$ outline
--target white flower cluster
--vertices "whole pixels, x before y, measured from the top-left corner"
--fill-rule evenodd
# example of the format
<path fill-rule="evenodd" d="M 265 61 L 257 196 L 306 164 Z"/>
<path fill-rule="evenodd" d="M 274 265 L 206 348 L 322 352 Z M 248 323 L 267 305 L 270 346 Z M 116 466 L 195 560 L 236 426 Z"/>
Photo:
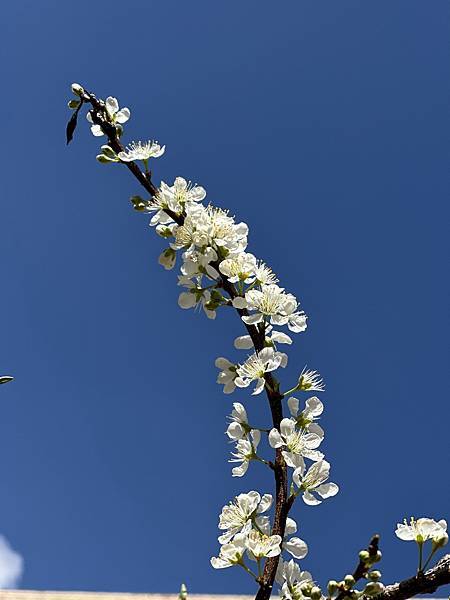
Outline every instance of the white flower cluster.
<path fill-rule="evenodd" d="M 436 521 L 430 518 L 420 518 L 416 520 L 411 517 L 409 525 L 405 519 L 403 523 L 399 523 L 395 532 L 398 538 L 405 541 L 414 541 L 420 545 L 431 539 L 433 547 L 439 548 L 447 544 L 449 538 L 447 532 L 447 522 L 443 519 Z"/>
<path fill-rule="evenodd" d="M 218 537 L 221 546 L 219 556 L 211 559 L 212 566 L 217 569 L 226 568 L 237 565 L 244 567 L 248 570 L 244 560 L 245 553 L 250 560 L 259 562 L 263 559 L 278 556 L 284 549 L 296 558 L 303 558 L 307 553 L 308 549 L 306 543 L 298 537 L 286 538 L 297 531 L 297 525 L 293 519 L 287 519 L 284 541 L 279 535 L 271 535 L 269 516 L 261 514 L 268 511 L 272 504 L 272 497 L 269 493 L 262 496 L 256 491 L 239 494 L 232 502 L 223 507 L 219 520 L 219 528 L 225 532 Z"/>

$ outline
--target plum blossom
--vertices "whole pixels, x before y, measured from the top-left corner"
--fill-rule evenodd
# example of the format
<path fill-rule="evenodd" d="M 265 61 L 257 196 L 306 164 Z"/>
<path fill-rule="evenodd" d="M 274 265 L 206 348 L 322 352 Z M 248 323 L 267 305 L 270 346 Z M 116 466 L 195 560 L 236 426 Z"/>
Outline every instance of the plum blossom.
<path fill-rule="evenodd" d="M 305 366 L 300 375 L 298 383 L 297 389 L 301 391 L 317 391 L 321 392 L 325 390 L 325 385 L 321 376 L 317 371 L 307 369 Z"/>
<path fill-rule="evenodd" d="M 116 98 L 110 96 L 106 99 L 105 103 L 105 107 L 108 121 L 113 124 L 120 125 L 128 121 L 130 117 L 130 110 L 126 107 L 120 110 L 118 102 Z M 93 135 L 97 137 L 104 135 L 101 126 L 93 123 L 91 112 L 89 111 L 86 116 L 87 120 L 91 123 L 91 131 Z"/>
<path fill-rule="evenodd" d="M 273 272 L 271 268 L 266 265 L 263 261 L 258 261 L 256 268 L 254 270 L 255 281 L 260 285 L 268 285 L 275 284 L 279 281 L 276 276 Z"/>
<path fill-rule="evenodd" d="M 273 326 L 269 325 L 265 329 L 265 338 L 266 344 L 273 346 L 276 344 L 285 344 L 292 345 L 292 339 L 285 333 L 273 330 Z M 234 341 L 234 347 L 237 349 L 251 349 L 253 346 L 253 342 L 250 335 L 245 335 L 237 337 Z"/>
<path fill-rule="evenodd" d="M 122 151 L 117 154 L 122 162 L 129 162 L 137 160 L 147 161 L 151 158 L 156 158 L 161 157 L 165 150 L 165 146 L 160 146 L 157 141 L 149 141 L 145 142 L 139 141 L 133 141 Z"/>
<path fill-rule="evenodd" d="M 237 441 L 235 450 L 232 454 L 232 458 L 228 462 L 237 462 L 241 463 L 240 465 L 232 468 L 232 477 L 242 477 L 248 469 L 250 461 L 256 459 L 256 451 L 260 441 L 261 435 L 260 430 L 251 430 L 250 435 L 250 439 L 241 439 Z"/>
<path fill-rule="evenodd" d="M 183 253 L 183 263 L 181 269 L 181 273 L 187 277 L 191 278 L 197 275 L 200 276 L 204 275 L 213 281 L 217 279 L 221 276 L 216 269 L 210 264 L 217 260 L 217 253 L 213 248 L 207 247 L 202 253 L 192 248 Z"/>
<path fill-rule="evenodd" d="M 206 197 L 206 192 L 204 188 L 195 184 L 193 185 L 182 177 L 176 177 L 174 183 L 171 187 L 162 180 L 157 194 L 148 203 L 146 210 L 155 213 L 150 222 L 150 226 L 173 223 L 173 218 L 167 214 L 166 210 L 180 216 L 184 209 L 189 210 L 197 203 L 201 202 Z M 173 233 L 178 229 L 179 225 L 174 226 Z"/>
<path fill-rule="evenodd" d="M 248 423 L 248 419 L 245 407 L 241 403 L 235 402 L 237 403 L 233 403 L 233 409 L 230 417 L 229 417 L 231 421 L 227 428 L 226 432 L 229 438 L 236 441 L 244 438 L 251 429 Z"/>
<path fill-rule="evenodd" d="M 277 556 L 281 553 L 281 549 L 280 545 L 282 540 L 281 536 L 277 535 L 267 535 L 256 530 L 251 530 L 248 535 L 246 542 L 246 547 L 248 551 L 249 558 L 253 560 L 259 560 L 266 557 L 272 557 Z"/>
<path fill-rule="evenodd" d="M 216 319 L 216 312 L 207 307 L 211 299 L 211 293 L 210 291 L 199 286 L 190 279 L 184 276 L 179 276 L 179 285 L 186 287 L 189 291 L 183 292 L 179 295 L 178 302 L 180 308 L 187 309 L 194 308 L 201 306 L 209 319 Z"/>
<path fill-rule="evenodd" d="M 306 316 L 302 311 L 297 311 L 298 305 L 296 298 L 291 294 L 286 293 L 284 289 L 275 284 L 262 285 L 260 290 L 256 289 L 248 290 L 245 294 L 245 304 L 241 302 L 241 308 L 245 307 L 254 312 L 250 315 L 245 315 L 240 318 L 248 325 L 259 323 L 265 319 L 269 319 L 271 324 L 276 325 L 287 325 L 291 331 L 298 333 L 306 329 Z"/>
<path fill-rule="evenodd" d="M 242 281 L 245 283 L 251 283 L 253 280 L 252 275 L 254 274 L 256 267 L 256 259 L 254 255 L 246 252 L 241 252 L 241 253 L 229 256 L 219 264 L 219 268 L 220 272 L 227 277 L 228 281 L 235 283 Z"/>
<path fill-rule="evenodd" d="M 287 465 L 293 468 L 304 466 L 303 456 L 317 462 L 323 458 L 323 454 L 315 449 L 319 446 L 323 439 L 323 435 L 312 431 L 312 433 L 296 428 L 296 423 L 293 419 L 287 418 L 283 418 L 280 424 L 280 431 L 274 427 L 269 434 L 269 444 L 274 448 L 286 447 L 282 452 Z"/>
<path fill-rule="evenodd" d="M 243 556 L 246 550 L 246 545 L 247 535 L 243 533 L 238 533 L 231 542 L 229 542 L 221 546 L 218 557 L 212 557 L 210 561 L 213 568 L 218 569 L 231 567 L 242 562 Z"/>
<path fill-rule="evenodd" d="M 307 555 L 308 551 L 308 547 L 305 541 L 297 537 L 291 537 L 290 539 L 283 541 L 282 549 L 290 553 L 294 558 L 299 559 L 303 559 Z M 297 531 L 297 524 L 293 519 L 288 517 L 286 523 L 285 536 L 291 535 Z"/>
<path fill-rule="evenodd" d="M 338 485 L 334 483 L 325 483 L 329 477 L 330 465 L 327 461 L 323 460 L 313 463 L 305 474 L 305 465 L 303 464 L 296 468 L 293 474 L 293 481 L 303 493 L 302 497 L 305 503 L 309 505 L 317 505 L 321 503 L 320 499 L 311 492 L 317 494 L 324 499 L 334 496 L 338 493 L 339 489 Z"/>
<path fill-rule="evenodd" d="M 301 411 L 299 411 L 299 400 L 293 396 L 288 399 L 288 408 L 298 427 L 305 429 L 311 433 L 316 433 L 319 435 L 324 436 L 323 430 L 315 421 L 323 413 L 323 403 L 316 397 L 308 398 L 305 403 L 305 408 Z"/>
<path fill-rule="evenodd" d="M 256 381 L 256 385 L 251 395 L 260 394 L 264 389 L 265 381 L 264 377 L 266 373 L 271 372 L 279 368 L 287 366 L 287 355 L 283 353 L 274 351 L 272 347 L 266 347 L 259 352 L 249 356 L 245 362 L 238 365 L 236 370 L 238 376 L 235 380 L 235 385 L 242 388 L 247 387 L 254 381 Z"/>
<path fill-rule="evenodd" d="M 306 583 L 310 583 L 312 586 L 312 577 L 310 573 L 306 571 L 301 571 L 299 565 L 292 559 L 288 562 L 280 558 L 276 576 L 276 581 L 282 586 L 280 590 L 280 596 L 281 600 L 303 600 L 304 596 L 301 590 L 301 586 Z"/>
<path fill-rule="evenodd" d="M 223 392 L 226 394 L 232 393 L 236 389 L 235 381 L 237 374 L 236 370 L 237 366 L 224 357 L 218 357 L 215 362 L 215 366 L 221 370 L 217 378 L 217 383 L 225 386 L 224 387 Z"/>
<path fill-rule="evenodd" d="M 436 521 L 430 518 L 420 518 L 416 520 L 412 516 L 409 526 L 405 518 L 404 523 L 398 523 L 397 528 L 395 532 L 398 538 L 405 541 L 416 541 L 419 545 L 430 539 L 437 545 L 444 545 L 448 542 L 447 526 L 447 522 L 443 519 Z"/>
<path fill-rule="evenodd" d="M 226 530 L 218 539 L 221 544 L 229 542 L 237 533 L 247 533 L 251 530 L 252 524 L 259 514 L 266 512 L 270 507 L 272 503 L 272 496 L 269 494 L 265 494 L 261 497 L 259 493 L 255 491 L 249 491 L 251 492 L 239 494 L 232 502 L 223 507 L 219 519 L 219 529 Z"/>

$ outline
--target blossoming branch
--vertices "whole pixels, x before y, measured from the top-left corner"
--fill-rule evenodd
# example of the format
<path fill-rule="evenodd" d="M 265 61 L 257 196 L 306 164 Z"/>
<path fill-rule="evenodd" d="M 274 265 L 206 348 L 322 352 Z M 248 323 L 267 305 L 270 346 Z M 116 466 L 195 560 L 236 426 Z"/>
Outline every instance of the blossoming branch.
<path fill-rule="evenodd" d="M 240 568 L 254 579 L 257 586 L 256 600 L 269 600 L 276 581 L 281 600 L 333 600 L 354 599 L 384 595 L 400 600 L 401 593 L 381 584 L 381 572 L 374 568 L 381 558 L 376 535 L 367 549 L 360 551 L 357 569 L 340 580 L 330 580 L 324 593 L 309 571 L 302 570 L 297 561 L 305 558 L 308 552 L 307 542 L 297 536 L 298 524 L 289 514 L 299 495 L 305 504 L 313 506 L 338 494 L 339 486 L 329 480 L 331 467 L 320 447 L 324 439 L 324 430 L 318 422 L 324 411 L 323 401 L 315 395 L 324 392 L 325 385 L 319 372 L 304 367 L 291 387 L 283 392 L 276 374 L 288 364 L 288 355 L 279 348 L 293 345 L 291 334 L 300 334 L 307 329 L 307 317 L 295 296 L 280 285 L 279 279 L 266 262 L 247 250 L 249 230 L 247 224 L 237 221 L 228 211 L 205 201 L 206 189 L 179 176 L 171 183 L 161 182 L 157 187 L 153 182 L 149 161 L 162 157 L 166 147 L 153 140 L 132 141 L 125 147 L 121 141 L 124 125 L 132 115 L 128 108 L 120 108 L 116 98 L 99 99 L 78 84 L 72 84 L 73 98 L 68 105 L 74 112 L 67 128 L 67 142 L 71 142 L 77 123 L 78 114 L 83 105 L 88 105 L 87 117 L 94 137 L 107 137 L 107 143 L 101 146 L 97 159 L 101 164 L 121 164 L 128 168 L 148 193 L 148 197 L 135 196 L 131 198 L 134 209 L 150 216 L 150 224 L 167 244 L 159 256 L 159 262 L 167 271 L 179 264 L 178 285 L 181 289 L 177 302 L 183 310 L 198 309 L 213 320 L 224 306 L 234 308 L 246 332 L 234 340 L 234 348 L 243 351 L 242 359 L 235 363 L 221 356 L 214 361 L 219 371 L 217 380 L 226 395 L 249 388 L 252 395 L 266 394 L 271 423 L 265 428 L 255 427 L 241 401 L 233 403 L 226 434 L 235 446 L 230 458 L 232 477 L 243 478 L 252 463 L 258 463 L 274 472 L 274 493 L 251 490 L 241 493 L 224 506 L 219 517 L 219 552 L 210 561 L 215 569 Z M 424 571 L 437 550 L 447 543 L 446 522 L 428 519 L 411 520 L 410 524 L 399 524 L 396 533 L 402 540 L 416 540 L 419 550 L 419 565 L 413 588 L 423 593 L 450 580 L 450 572 L 438 564 L 430 576 Z M 266 436 L 274 455 L 266 458 L 260 454 L 259 446 L 262 436 Z M 423 550 L 427 539 L 432 544 L 429 556 L 424 561 Z M 355 586 L 361 579 L 363 583 L 359 590 Z"/>

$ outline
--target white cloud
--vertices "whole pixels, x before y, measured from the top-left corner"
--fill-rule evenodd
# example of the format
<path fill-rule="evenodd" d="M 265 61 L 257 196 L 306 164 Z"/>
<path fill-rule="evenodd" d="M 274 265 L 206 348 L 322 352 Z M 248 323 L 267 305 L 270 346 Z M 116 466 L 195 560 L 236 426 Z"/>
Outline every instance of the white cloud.
<path fill-rule="evenodd" d="M 22 556 L 13 550 L 4 536 L 0 535 L 0 588 L 9 588 L 16 587 L 21 577 L 23 570 L 23 560 Z"/>

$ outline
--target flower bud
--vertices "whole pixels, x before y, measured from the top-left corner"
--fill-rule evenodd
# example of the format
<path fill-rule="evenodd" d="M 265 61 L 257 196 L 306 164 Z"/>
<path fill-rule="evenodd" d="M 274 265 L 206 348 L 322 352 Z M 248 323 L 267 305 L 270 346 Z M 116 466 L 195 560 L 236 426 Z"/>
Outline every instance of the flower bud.
<path fill-rule="evenodd" d="M 368 551 L 366 550 L 361 550 L 359 553 L 359 558 L 362 562 L 366 562 L 370 559 L 370 555 Z"/>
<path fill-rule="evenodd" d="M 381 573 L 379 570 L 376 570 L 369 572 L 367 575 L 368 578 L 373 581 L 376 581 L 381 578 Z"/>
<path fill-rule="evenodd" d="M 371 582 L 366 585 L 366 586 L 363 593 L 370 596 L 380 594 L 384 589 L 384 585 L 382 583 L 378 582 Z"/>
<path fill-rule="evenodd" d="M 312 586 L 311 582 L 304 582 L 300 587 L 300 589 L 303 595 L 309 597 L 311 593 Z"/>
<path fill-rule="evenodd" d="M 103 164 L 107 164 L 115 162 L 118 162 L 114 160 L 109 158 L 103 154 L 100 154 L 96 156 L 96 160 L 101 163 Z"/>
<path fill-rule="evenodd" d="M 103 154 L 109 158 L 117 160 L 117 155 L 116 153 L 110 146 L 106 145 L 102 145 L 101 148 Z"/>
<path fill-rule="evenodd" d="M 80 104 L 80 101 L 78 100 L 73 99 L 68 102 L 68 107 L 73 110 L 77 109 Z"/>
<path fill-rule="evenodd" d="M 131 197 L 130 200 L 133 205 L 133 208 L 138 211 L 144 211 L 148 205 L 148 201 L 145 201 L 141 196 L 137 195 Z"/>
<path fill-rule="evenodd" d="M 310 593 L 311 600 L 320 600 L 322 596 L 322 593 L 320 588 L 316 586 L 313 586 Z"/>
<path fill-rule="evenodd" d="M 174 267 L 176 260 L 176 252 L 173 248 L 168 248 L 162 252 L 158 259 L 159 264 L 163 266 L 166 270 L 170 270 Z"/>
<path fill-rule="evenodd" d="M 330 580 L 328 583 L 327 588 L 329 596 L 331 596 L 337 591 L 338 587 L 338 582 L 334 580 Z"/>
<path fill-rule="evenodd" d="M 438 537 L 433 538 L 432 543 L 432 550 L 434 551 L 444 546 L 448 543 L 449 537 L 447 533 L 443 531 Z"/>
<path fill-rule="evenodd" d="M 381 560 L 382 556 L 382 555 L 381 551 L 378 550 L 375 556 L 376 557 L 372 557 L 372 561 L 375 562 L 379 562 Z"/>
<path fill-rule="evenodd" d="M 179 596 L 179 600 L 187 600 L 188 597 L 186 585 L 184 584 L 182 584 L 180 590 Z"/>
<path fill-rule="evenodd" d="M 355 579 L 354 579 L 353 575 L 349 574 L 347 575 L 346 575 L 344 579 L 344 583 L 347 588 L 351 588 L 355 583 Z"/>
<path fill-rule="evenodd" d="M 80 85 L 76 83 L 73 83 L 71 87 L 73 93 L 76 95 L 81 97 L 84 93 L 84 88 Z"/>

